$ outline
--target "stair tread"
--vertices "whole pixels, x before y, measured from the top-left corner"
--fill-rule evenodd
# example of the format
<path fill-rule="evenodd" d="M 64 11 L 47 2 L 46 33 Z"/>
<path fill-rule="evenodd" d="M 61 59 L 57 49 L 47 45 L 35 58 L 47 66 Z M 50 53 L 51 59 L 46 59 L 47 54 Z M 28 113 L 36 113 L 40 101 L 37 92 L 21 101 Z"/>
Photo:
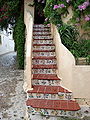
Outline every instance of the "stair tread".
<path fill-rule="evenodd" d="M 33 46 L 55 46 L 55 44 L 33 44 Z"/>
<path fill-rule="evenodd" d="M 39 79 L 44 80 L 60 80 L 60 78 L 57 78 L 59 77 L 55 74 L 33 74 L 33 79 L 37 79 L 41 80 Z"/>
<path fill-rule="evenodd" d="M 56 64 L 52 64 L 50 65 L 33 65 L 32 68 L 35 69 L 57 69 L 57 65 Z"/>
<path fill-rule="evenodd" d="M 33 50 L 33 52 L 55 52 L 55 48 L 54 50 Z"/>
<path fill-rule="evenodd" d="M 45 38 L 38 38 L 40 39 L 36 38 L 38 39 L 34 38 L 32 39 L 35 40 L 54 40 L 52 38 L 48 38 L 44 39 Z"/>
<path fill-rule="evenodd" d="M 26 101 L 26 105 L 29 106 L 33 107 L 34 108 L 48 109 L 58 110 L 62 110 L 73 111 L 80 110 L 80 108 L 77 102 L 72 100 L 54 100 L 40 99 L 29 99 Z"/>
<path fill-rule="evenodd" d="M 59 92 L 66 93 L 71 93 L 73 92 L 69 91 L 66 89 L 60 86 L 53 86 L 39 85 L 33 85 L 32 88 L 33 86 L 33 90 L 28 90 L 27 93 L 37 93 L 50 94 L 58 94 Z"/>
<path fill-rule="evenodd" d="M 56 59 L 56 57 L 54 56 L 48 56 L 50 57 L 44 56 L 37 56 L 39 57 L 34 57 L 31 59 L 47 59 L 45 60 L 50 59 Z"/>

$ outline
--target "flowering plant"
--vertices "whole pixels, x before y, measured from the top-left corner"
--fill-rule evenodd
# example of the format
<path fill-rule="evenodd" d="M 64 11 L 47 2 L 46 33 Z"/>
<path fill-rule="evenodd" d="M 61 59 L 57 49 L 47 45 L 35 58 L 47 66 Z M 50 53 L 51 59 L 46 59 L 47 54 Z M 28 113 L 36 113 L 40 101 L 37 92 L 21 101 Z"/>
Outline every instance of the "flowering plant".
<path fill-rule="evenodd" d="M 90 26 L 90 4 L 89 0 L 47 0 L 46 6 L 44 10 L 46 18 L 47 18 L 46 20 L 50 22 L 52 22 L 52 19 L 56 19 L 53 17 L 60 15 L 58 16 L 62 16 L 66 17 L 69 12 L 68 9 L 71 5 L 73 11 L 73 15 L 69 22 L 71 22 L 75 25 L 79 25 L 79 23 L 82 24 L 83 27 L 83 21 L 84 23 L 84 27 L 85 25 Z"/>

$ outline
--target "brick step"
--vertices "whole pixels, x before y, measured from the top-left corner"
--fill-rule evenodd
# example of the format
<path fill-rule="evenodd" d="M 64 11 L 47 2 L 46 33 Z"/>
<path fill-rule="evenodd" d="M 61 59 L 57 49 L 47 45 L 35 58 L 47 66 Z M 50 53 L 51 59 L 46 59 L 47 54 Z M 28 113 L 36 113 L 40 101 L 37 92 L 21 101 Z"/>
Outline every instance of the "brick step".
<path fill-rule="evenodd" d="M 34 40 L 38 40 L 36 41 L 41 40 L 54 40 L 51 38 L 45 38 L 47 39 L 44 38 L 42 39 L 32 39 Z"/>
<path fill-rule="evenodd" d="M 55 52 L 55 50 L 33 50 L 33 52 Z"/>
<path fill-rule="evenodd" d="M 37 32 L 33 31 L 33 35 L 42 35 L 40 34 L 45 35 L 51 34 L 51 32 L 47 31 L 49 32 L 39 31 Z"/>
<path fill-rule="evenodd" d="M 33 34 L 33 36 L 40 36 L 38 37 L 42 36 L 45 37 L 43 36 L 47 37 L 45 36 L 51 36 L 51 33 L 47 33 L 49 34 Z"/>
<path fill-rule="evenodd" d="M 47 69 L 46 68 L 44 69 L 39 69 L 41 68 L 35 69 L 36 68 L 32 69 L 32 74 L 56 74 L 56 69 L 52 68 L 54 69 L 49 69 L 51 68 Z"/>
<path fill-rule="evenodd" d="M 32 79 L 32 84 L 35 85 L 43 85 L 56 86 L 60 85 L 61 80 L 53 80 L 49 79 L 51 80 L 47 79 L 46 80 L 40 79 Z M 46 75 L 47 75 L 47 74 L 46 73 Z M 49 74 L 48 73 L 48 75 L 49 75 Z"/>
<path fill-rule="evenodd" d="M 59 77 L 55 74 L 33 74 L 33 78 L 32 79 L 45 80 L 60 80 L 60 78 L 57 78 Z"/>
<path fill-rule="evenodd" d="M 51 99 L 56 100 L 60 100 L 58 99 L 63 100 L 71 100 L 72 98 L 72 92 L 67 90 L 64 88 L 60 86 L 51 86 L 37 85 L 33 85 L 33 90 L 28 90 L 27 93 L 28 100 L 30 98 L 45 99 L 49 99 L 53 100 Z"/>
<path fill-rule="evenodd" d="M 53 44 L 53 41 L 51 40 L 35 40 L 34 39 L 33 44 Z"/>
<path fill-rule="evenodd" d="M 75 111 L 80 110 L 80 108 L 77 102 L 73 100 L 54 100 L 40 99 L 29 99 L 26 101 L 26 105 L 29 106 L 33 107 L 34 108 L 46 109 L 55 110 L 62 110 L 71 111 Z"/>
<path fill-rule="evenodd" d="M 50 36 L 33 36 L 33 39 L 52 39 L 52 37 Z"/>
<path fill-rule="evenodd" d="M 37 59 L 37 57 L 34 57 L 32 61 L 32 65 L 33 64 L 39 65 L 37 64 L 45 65 L 56 64 L 56 58 L 52 59 Z"/>
<path fill-rule="evenodd" d="M 38 24 L 34 24 L 34 26 L 32 27 L 37 28 L 51 28 L 49 26 L 45 25 Z"/>
<path fill-rule="evenodd" d="M 55 64 L 51 64 L 53 65 L 33 65 L 32 68 L 35 69 L 57 69 L 57 65 Z"/>
<path fill-rule="evenodd" d="M 33 32 L 36 31 L 47 32 L 51 32 L 51 29 L 49 28 L 42 28 L 38 27 L 40 28 L 33 28 Z"/>
<path fill-rule="evenodd" d="M 52 45 L 50 46 L 51 45 L 47 46 L 39 45 L 41 46 L 37 45 L 34 45 L 33 48 L 33 50 L 55 50 L 55 46 Z"/>
<path fill-rule="evenodd" d="M 55 46 L 55 44 L 33 44 L 33 46 Z"/>
<path fill-rule="evenodd" d="M 51 56 L 55 56 L 55 52 L 35 52 L 34 51 L 33 56 L 48 56 L 46 57 Z"/>
<path fill-rule="evenodd" d="M 40 56 L 38 57 L 33 57 L 32 60 L 36 59 L 49 60 L 56 59 L 56 57 L 54 56 L 50 56 L 48 57 L 44 56 Z"/>

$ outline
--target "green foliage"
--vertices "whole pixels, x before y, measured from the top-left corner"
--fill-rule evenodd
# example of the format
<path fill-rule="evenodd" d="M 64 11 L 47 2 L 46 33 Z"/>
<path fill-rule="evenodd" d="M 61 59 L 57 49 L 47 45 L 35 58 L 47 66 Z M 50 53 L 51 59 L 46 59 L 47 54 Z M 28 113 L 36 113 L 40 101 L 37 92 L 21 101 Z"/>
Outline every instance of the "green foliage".
<path fill-rule="evenodd" d="M 25 38 L 25 28 L 23 16 L 23 14 L 22 12 L 17 20 L 16 24 L 14 28 L 14 40 L 16 45 L 17 55 L 18 64 L 19 68 L 22 68 L 20 69 L 24 68 L 24 52 Z"/>
<path fill-rule="evenodd" d="M 7 29 L 9 23 L 10 24 L 13 26 L 14 25 L 17 18 L 19 17 L 20 13 L 19 11 L 21 11 L 21 8 L 22 0 L 1 0 L 0 3 L 0 28 L 3 29 L 3 28 Z"/>
<path fill-rule="evenodd" d="M 59 27 L 58 29 L 61 37 L 62 42 L 67 48 L 68 49 L 70 50 L 72 54 L 76 57 L 87 57 L 90 53 L 90 40 L 85 40 L 81 39 L 83 40 L 78 40 L 79 36 L 78 31 L 74 28 L 76 27 L 72 27 L 74 26 L 64 24 L 64 25 Z"/>
<path fill-rule="evenodd" d="M 52 23 L 56 25 L 58 24 L 62 24 L 61 17 L 58 13 L 58 11 L 53 10 L 53 7 L 56 2 L 57 4 L 57 1 L 55 0 L 47 0 L 46 5 L 44 9 L 44 14 L 47 19 L 48 17 L 48 21 L 44 22 L 47 23 Z"/>

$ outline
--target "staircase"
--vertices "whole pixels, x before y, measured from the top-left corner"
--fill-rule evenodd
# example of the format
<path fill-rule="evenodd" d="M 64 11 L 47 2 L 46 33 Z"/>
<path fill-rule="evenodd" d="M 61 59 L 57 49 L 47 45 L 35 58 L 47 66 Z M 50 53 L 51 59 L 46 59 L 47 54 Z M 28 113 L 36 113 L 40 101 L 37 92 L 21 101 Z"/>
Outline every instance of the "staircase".
<path fill-rule="evenodd" d="M 72 94 L 72 92 L 65 88 L 61 86 L 60 82 L 61 80 L 57 75 L 57 65 L 55 51 L 55 46 L 53 43 L 53 38 L 51 37 L 50 28 L 50 27 L 42 25 L 43 24 L 37 25 L 35 23 L 33 33 L 33 48 L 32 69 L 32 73 L 33 75 L 32 80 L 32 84 L 33 90 L 28 90 L 27 93 L 27 99 L 26 103 L 27 107 L 28 120 L 45 120 L 45 118 L 51 120 L 56 120 L 57 117 L 61 116 L 80 117 L 80 116 L 79 112 L 80 108 L 77 102 L 73 99 Z M 43 119 L 42 117 L 43 115 Z M 53 118 L 55 119 L 52 119 Z"/>

